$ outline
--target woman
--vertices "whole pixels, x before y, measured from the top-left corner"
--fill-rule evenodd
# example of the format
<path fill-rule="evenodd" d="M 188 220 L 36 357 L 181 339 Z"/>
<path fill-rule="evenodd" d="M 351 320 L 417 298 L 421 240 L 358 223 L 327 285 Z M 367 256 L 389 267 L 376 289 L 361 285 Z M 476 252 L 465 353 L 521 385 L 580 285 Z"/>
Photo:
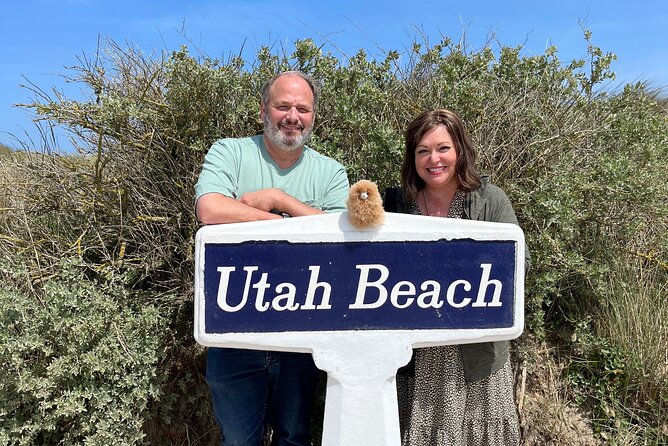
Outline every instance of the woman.
<path fill-rule="evenodd" d="M 480 445 L 518 445 L 520 440 L 520 430 L 513 394 L 513 381 L 508 352 L 508 342 L 496 342 L 415 349 L 413 362 L 399 372 L 397 380 L 403 446 Z M 402 188 L 398 194 L 386 193 L 387 209 L 411 214 L 470 219 L 518 224 L 509 200 L 503 191 L 489 182 L 489 177 L 480 177 L 475 168 L 475 152 L 461 120 L 451 111 L 438 109 L 422 113 L 410 123 L 405 133 L 406 149 L 401 172 Z"/>

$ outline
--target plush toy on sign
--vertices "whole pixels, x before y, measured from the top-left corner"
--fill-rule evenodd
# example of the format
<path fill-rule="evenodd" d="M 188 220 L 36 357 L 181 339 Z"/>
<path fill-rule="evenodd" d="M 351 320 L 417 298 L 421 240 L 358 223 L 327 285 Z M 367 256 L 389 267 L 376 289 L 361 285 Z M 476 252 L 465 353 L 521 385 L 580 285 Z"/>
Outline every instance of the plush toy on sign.
<path fill-rule="evenodd" d="M 384 221 L 384 212 L 382 200 L 376 184 L 367 180 L 361 180 L 351 186 L 347 202 L 347 207 L 351 224 L 360 229 L 381 225 Z"/>

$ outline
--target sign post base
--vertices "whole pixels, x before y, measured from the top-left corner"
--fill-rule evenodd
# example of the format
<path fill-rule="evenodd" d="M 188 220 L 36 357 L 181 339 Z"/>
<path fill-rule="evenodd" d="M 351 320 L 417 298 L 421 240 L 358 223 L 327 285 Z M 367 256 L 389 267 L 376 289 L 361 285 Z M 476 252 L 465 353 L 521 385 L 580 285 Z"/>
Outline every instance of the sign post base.
<path fill-rule="evenodd" d="M 398 368 L 408 363 L 412 354 L 412 348 L 407 344 L 396 343 L 381 336 L 360 340 L 355 334 L 341 337 L 328 346 L 327 350 L 315 350 L 313 356 L 316 366 L 326 371 L 328 375 L 322 446 L 360 445 L 371 446 L 400 446 L 400 438 L 397 405 L 396 381 L 395 376 Z"/>

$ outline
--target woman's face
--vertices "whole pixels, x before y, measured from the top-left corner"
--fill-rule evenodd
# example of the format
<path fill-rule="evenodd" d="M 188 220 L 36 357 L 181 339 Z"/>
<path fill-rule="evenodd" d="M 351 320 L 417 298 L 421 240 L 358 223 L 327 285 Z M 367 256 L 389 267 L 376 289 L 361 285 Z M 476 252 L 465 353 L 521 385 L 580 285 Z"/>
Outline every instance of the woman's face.
<path fill-rule="evenodd" d="M 419 142 L 415 150 L 415 165 L 417 173 L 424 182 L 426 188 L 431 189 L 454 191 L 457 189 L 457 180 L 456 169 L 457 155 L 454 143 L 446 127 L 440 124 L 426 132 Z"/>

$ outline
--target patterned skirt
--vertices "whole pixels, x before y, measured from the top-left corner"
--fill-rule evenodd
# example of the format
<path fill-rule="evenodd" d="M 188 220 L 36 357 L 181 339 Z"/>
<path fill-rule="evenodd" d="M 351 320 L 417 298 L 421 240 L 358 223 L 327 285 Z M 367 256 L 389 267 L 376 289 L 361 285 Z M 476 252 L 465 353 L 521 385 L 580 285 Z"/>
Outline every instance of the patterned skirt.
<path fill-rule="evenodd" d="M 459 346 L 445 346 L 415 349 L 415 376 L 397 376 L 400 424 L 403 446 L 517 446 L 520 441 L 519 421 L 513 395 L 513 378 L 509 361 L 496 372 L 483 380 L 466 383 Z"/>

